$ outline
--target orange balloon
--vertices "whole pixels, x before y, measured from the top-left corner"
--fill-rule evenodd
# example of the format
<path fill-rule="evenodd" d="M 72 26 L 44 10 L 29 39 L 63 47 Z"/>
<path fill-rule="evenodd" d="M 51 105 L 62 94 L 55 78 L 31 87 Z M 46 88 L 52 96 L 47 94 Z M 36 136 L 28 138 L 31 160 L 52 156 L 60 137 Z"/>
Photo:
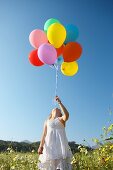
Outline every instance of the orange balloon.
<path fill-rule="evenodd" d="M 64 47 L 64 46 L 63 44 L 60 48 L 56 48 L 57 53 L 57 57 L 60 57 L 58 56 L 62 55 Z"/>
<path fill-rule="evenodd" d="M 64 63 L 65 62 L 72 62 L 80 58 L 80 57 L 82 53 L 82 48 L 80 44 L 76 42 L 70 42 L 64 47 L 63 52 Z"/>

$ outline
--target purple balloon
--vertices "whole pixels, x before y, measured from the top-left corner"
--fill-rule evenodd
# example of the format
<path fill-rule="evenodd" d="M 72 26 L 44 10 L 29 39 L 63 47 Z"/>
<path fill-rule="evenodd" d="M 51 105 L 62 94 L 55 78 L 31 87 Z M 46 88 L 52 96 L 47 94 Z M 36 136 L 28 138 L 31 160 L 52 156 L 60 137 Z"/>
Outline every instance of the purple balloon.
<path fill-rule="evenodd" d="M 52 64 L 54 64 L 57 58 L 57 52 L 55 48 L 51 45 L 49 43 L 45 43 L 41 45 L 38 50 L 38 54 L 39 58 L 43 63 L 51 65 Z"/>

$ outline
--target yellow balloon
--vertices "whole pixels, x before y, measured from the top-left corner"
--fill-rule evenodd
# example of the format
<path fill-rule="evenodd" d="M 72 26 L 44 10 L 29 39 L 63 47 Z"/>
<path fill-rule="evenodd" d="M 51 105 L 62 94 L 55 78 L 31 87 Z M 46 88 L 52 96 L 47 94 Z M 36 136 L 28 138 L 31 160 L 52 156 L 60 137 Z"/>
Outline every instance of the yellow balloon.
<path fill-rule="evenodd" d="M 66 30 L 64 26 L 62 24 L 58 23 L 55 23 L 51 25 L 50 26 L 47 31 L 47 36 L 50 43 L 56 48 L 57 48 L 61 47 L 64 42 L 66 38 Z"/>
<path fill-rule="evenodd" d="M 76 61 L 72 62 L 63 62 L 61 66 L 61 71 L 64 75 L 69 76 L 74 76 L 78 71 L 78 65 Z"/>

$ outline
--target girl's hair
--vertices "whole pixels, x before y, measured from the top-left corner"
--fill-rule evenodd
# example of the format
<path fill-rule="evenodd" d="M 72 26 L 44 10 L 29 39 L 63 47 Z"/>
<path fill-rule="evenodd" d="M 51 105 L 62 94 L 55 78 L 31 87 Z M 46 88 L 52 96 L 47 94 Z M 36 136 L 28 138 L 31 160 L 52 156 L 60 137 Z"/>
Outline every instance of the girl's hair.
<path fill-rule="evenodd" d="M 52 111 L 49 115 L 48 119 L 51 119 L 52 115 Z"/>
<path fill-rule="evenodd" d="M 48 119 L 51 119 L 52 115 L 52 111 L 49 115 Z M 62 111 L 61 114 L 62 116 Z"/>

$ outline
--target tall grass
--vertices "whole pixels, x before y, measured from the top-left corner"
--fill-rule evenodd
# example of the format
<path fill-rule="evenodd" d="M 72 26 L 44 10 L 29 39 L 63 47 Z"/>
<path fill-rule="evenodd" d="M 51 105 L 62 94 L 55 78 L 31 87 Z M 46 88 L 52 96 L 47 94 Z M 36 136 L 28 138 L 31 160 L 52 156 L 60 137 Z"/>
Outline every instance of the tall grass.
<path fill-rule="evenodd" d="M 99 147 L 95 149 L 90 151 L 88 151 L 85 146 L 86 145 L 79 145 L 78 148 L 79 152 L 78 152 L 74 154 L 71 162 L 73 169 L 74 170 L 113 170 L 113 125 L 110 119 L 109 124 L 109 125 L 103 127 L 102 130 L 104 132 L 100 135 L 100 139 L 94 138 L 91 140 Z M 6 152 L 0 153 L 0 170 L 38 170 L 37 166 L 38 160 L 38 155 L 33 149 L 31 153 L 22 153 L 14 151 L 11 147 L 8 147 Z"/>

